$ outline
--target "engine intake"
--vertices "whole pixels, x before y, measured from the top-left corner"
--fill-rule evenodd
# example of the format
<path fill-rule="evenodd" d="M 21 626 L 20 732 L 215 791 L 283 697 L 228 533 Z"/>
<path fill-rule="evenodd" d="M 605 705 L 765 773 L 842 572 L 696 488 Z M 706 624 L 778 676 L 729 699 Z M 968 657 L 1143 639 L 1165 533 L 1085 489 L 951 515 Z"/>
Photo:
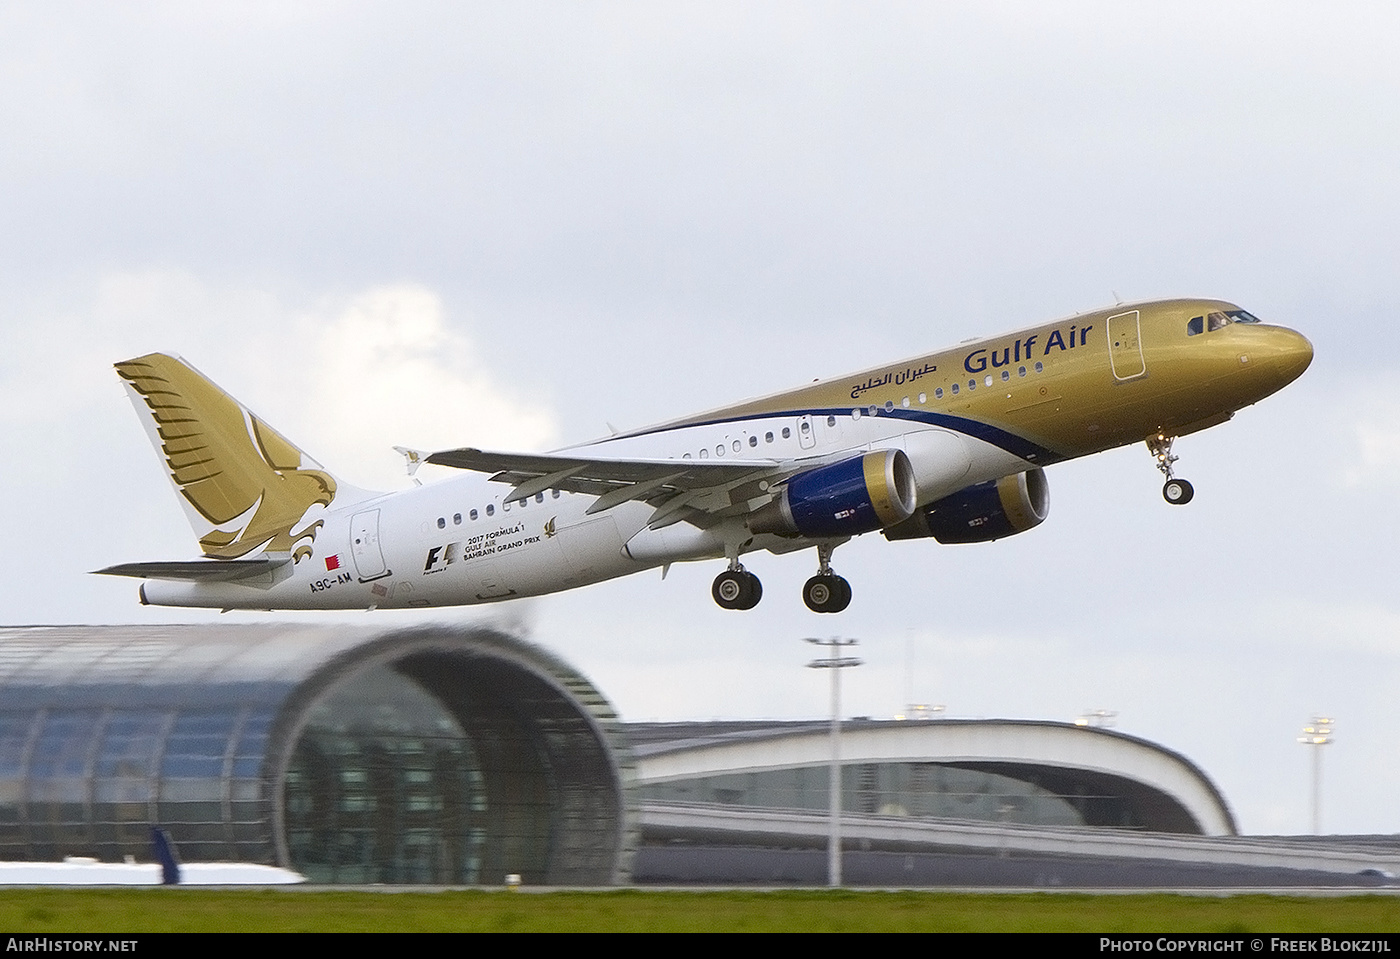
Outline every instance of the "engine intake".
<path fill-rule="evenodd" d="M 931 537 L 944 544 L 987 542 L 1032 529 L 1048 517 L 1048 482 L 1042 469 L 1038 468 L 1011 476 L 970 486 L 925 507 L 902 523 L 885 529 L 884 534 L 890 541 Z"/>
<path fill-rule="evenodd" d="M 916 504 L 916 489 L 913 472 L 907 455 L 901 450 L 882 450 L 804 472 L 791 477 L 775 500 L 762 507 L 751 516 L 748 527 L 755 533 L 770 533 L 787 536 L 825 537 L 850 536 L 902 523 L 913 515 Z"/>

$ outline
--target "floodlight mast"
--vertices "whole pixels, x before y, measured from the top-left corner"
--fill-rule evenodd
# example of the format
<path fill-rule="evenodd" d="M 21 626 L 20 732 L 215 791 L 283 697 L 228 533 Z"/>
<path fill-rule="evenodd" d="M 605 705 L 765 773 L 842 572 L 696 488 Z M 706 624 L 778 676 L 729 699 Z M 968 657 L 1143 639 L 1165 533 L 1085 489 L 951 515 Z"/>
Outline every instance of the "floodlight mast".
<path fill-rule="evenodd" d="M 827 658 L 813 660 L 807 664 L 809 668 L 823 668 L 831 670 L 831 709 L 830 732 L 831 754 L 829 771 L 828 887 L 838 888 L 842 885 L 841 865 L 841 771 L 839 737 L 840 733 L 840 700 L 839 679 L 840 669 L 862 665 L 860 658 L 838 656 L 839 649 L 858 644 L 856 639 L 834 637 L 823 639 L 808 637 L 806 642 L 827 648 Z"/>
<path fill-rule="evenodd" d="M 1314 835 L 1320 835 L 1321 799 L 1321 747 L 1333 742 L 1333 734 L 1335 723 L 1333 718 L 1315 714 L 1311 719 L 1309 725 L 1303 728 L 1304 735 L 1298 738 L 1299 743 L 1314 747 L 1312 751 L 1312 829 Z"/>

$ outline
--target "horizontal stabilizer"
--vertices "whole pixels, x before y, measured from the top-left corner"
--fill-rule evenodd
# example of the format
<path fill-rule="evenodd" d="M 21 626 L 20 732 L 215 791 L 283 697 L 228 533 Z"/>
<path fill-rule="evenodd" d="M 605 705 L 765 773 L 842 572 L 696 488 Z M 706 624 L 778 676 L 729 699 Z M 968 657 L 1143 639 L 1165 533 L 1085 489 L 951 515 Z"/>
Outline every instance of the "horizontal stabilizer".
<path fill-rule="evenodd" d="M 259 558 L 219 561 L 207 560 L 133 563 L 120 564 L 95 571 L 94 574 L 132 577 L 143 579 L 158 579 L 197 582 L 228 582 L 269 573 L 290 562 L 290 558 Z"/>

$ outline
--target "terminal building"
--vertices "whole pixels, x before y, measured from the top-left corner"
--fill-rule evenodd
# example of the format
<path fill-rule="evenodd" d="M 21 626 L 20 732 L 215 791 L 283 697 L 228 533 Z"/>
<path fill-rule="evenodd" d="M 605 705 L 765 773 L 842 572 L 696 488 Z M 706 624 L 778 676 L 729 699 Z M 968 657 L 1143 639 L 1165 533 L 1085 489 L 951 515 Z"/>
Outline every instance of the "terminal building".
<path fill-rule="evenodd" d="M 294 870 L 312 883 L 498 885 L 511 873 L 531 885 L 600 886 L 630 883 L 817 883 L 824 882 L 829 745 L 826 723 L 739 722 L 623 724 L 598 689 L 559 657 L 492 627 L 447 625 L 398 629 L 293 624 L 17 627 L 0 629 L 0 861 L 49 862 L 76 855 L 111 862 L 151 860 L 150 829 L 163 827 L 185 861 L 254 863 Z M 847 882 L 887 885 L 1270 885 L 1383 882 L 1400 870 L 1400 842 L 1389 836 L 1330 842 L 1241 838 L 1225 799 L 1204 772 L 1178 753 L 1120 732 L 1050 722 L 938 720 L 849 722 L 843 727 L 841 785 Z"/>
<path fill-rule="evenodd" d="M 635 841 L 632 757 L 609 705 L 583 677 L 543 650 L 491 630 L 442 628 L 393 631 L 281 624 L 264 626 L 40 627 L 0 630 L 0 860 L 51 861 L 77 855 L 106 861 L 151 860 L 150 828 L 165 828 L 185 861 L 262 863 L 292 869 L 315 883 L 498 884 L 510 872 L 538 885 L 607 885 L 627 880 Z"/>

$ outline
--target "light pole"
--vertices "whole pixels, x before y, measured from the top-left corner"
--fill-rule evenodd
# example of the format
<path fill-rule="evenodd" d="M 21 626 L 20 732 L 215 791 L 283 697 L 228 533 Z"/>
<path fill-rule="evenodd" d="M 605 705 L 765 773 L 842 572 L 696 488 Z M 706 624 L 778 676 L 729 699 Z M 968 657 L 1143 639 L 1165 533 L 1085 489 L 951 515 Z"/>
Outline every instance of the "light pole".
<path fill-rule="evenodd" d="M 840 831 L 841 789 L 839 740 L 840 730 L 840 707 L 839 674 L 841 668 L 862 665 L 860 658 L 838 656 L 838 652 L 845 647 L 856 645 L 858 640 L 833 637 L 829 639 L 807 638 L 807 642 L 827 648 L 827 657 L 808 662 L 808 668 L 825 668 L 831 670 L 831 715 L 830 732 L 831 756 L 829 773 L 828 886 L 834 888 L 841 886 L 841 847 Z"/>
<path fill-rule="evenodd" d="M 1312 793 L 1312 826 L 1314 835 L 1320 834 L 1321 747 L 1331 743 L 1335 724 L 1334 719 L 1314 714 L 1309 725 L 1303 728 L 1304 735 L 1298 738 L 1299 743 L 1314 747 L 1312 767 L 1313 774 Z"/>
<path fill-rule="evenodd" d="M 1116 711 L 1101 709 L 1088 710 L 1075 720 L 1075 725 L 1081 727 L 1110 728 L 1116 725 Z"/>

